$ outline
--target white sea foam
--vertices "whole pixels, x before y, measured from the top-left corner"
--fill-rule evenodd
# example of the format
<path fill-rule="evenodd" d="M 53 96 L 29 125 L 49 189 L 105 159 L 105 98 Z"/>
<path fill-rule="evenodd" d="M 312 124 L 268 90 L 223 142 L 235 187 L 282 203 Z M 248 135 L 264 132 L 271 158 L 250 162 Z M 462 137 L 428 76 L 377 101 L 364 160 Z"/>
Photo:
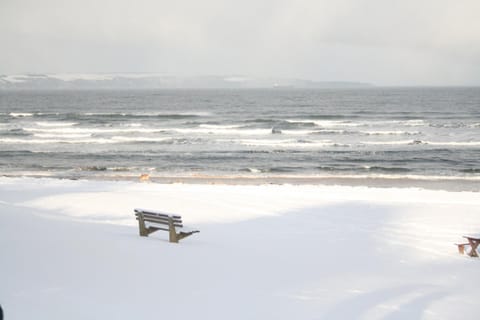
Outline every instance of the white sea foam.
<path fill-rule="evenodd" d="M 426 142 L 427 144 L 439 146 L 441 145 L 446 146 L 480 146 L 480 141 L 475 141 L 457 142 L 432 142 L 428 141 L 430 142 Z"/>
<path fill-rule="evenodd" d="M 364 141 L 360 142 L 361 144 L 368 145 L 403 145 L 418 144 L 422 144 L 425 142 L 421 141 L 403 140 L 399 140 L 401 141 Z"/>
<path fill-rule="evenodd" d="M 166 129 L 144 128 L 78 128 L 80 127 L 72 128 L 34 128 L 28 127 L 23 129 L 24 131 L 31 132 L 49 133 L 72 134 L 87 133 L 92 134 L 97 133 L 101 134 L 102 133 L 160 133 Z"/>
<path fill-rule="evenodd" d="M 418 135 L 422 133 L 419 131 L 414 131 L 392 130 L 382 130 L 354 131 L 350 131 L 342 129 L 334 129 L 333 127 L 328 129 L 304 130 L 282 130 L 282 133 L 287 134 L 305 135 L 310 134 L 351 134 L 374 135 Z M 354 125 L 348 125 L 352 127 Z"/>
<path fill-rule="evenodd" d="M 324 128 L 349 127 L 364 127 L 377 126 L 390 125 L 388 126 L 396 125 L 412 127 L 421 126 L 425 126 L 426 122 L 420 119 L 408 120 L 379 120 L 363 121 L 339 120 L 313 120 L 309 119 L 295 120 L 286 120 L 286 121 L 293 124 L 297 123 L 302 124 L 312 124 Z"/>
<path fill-rule="evenodd" d="M 356 133 L 353 131 L 351 131 L 339 129 L 318 129 L 316 130 L 310 131 L 309 135 L 310 134 L 343 134 Z"/>
<path fill-rule="evenodd" d="M 123 116 L 127 116 L 127 113 L 111 113 L 93 112 L 88 112 L 83 114 L 83 115 L 90 116 L 119 116 L 117 115 Z"/>
<path fill-rule="evenodd" d="M 35 133 L 33 136 L 37 138 L 45 138 L 50 139 L 48 138 L 65 139 L 70 139 L 83 138 L 87 138 L 91 137 L 91 134 L 59 134 L 39 133 Z"/>
<path fill-rule="evenodd" d="M 363 126 L 366 124 L 362 123 L 354 122 L 342 120 L 312 120 L 306 119 L 304 120 L 285 120 L 288 122 L 293 124 L 297 123 L 302 124 L 311 124 L 315 125 L 319 127 L 324 127 L 328 128 L 337 127 L 352 127 Z"/>
<path fill-rule="evenodd" d="M 36 125 L 42 127 L 65 127 L 74 126 L 78 124 L 79 123 L 73 122 L 35 122 Z"/>
<path fill-rule="evenodd" d="M 399 141 L 363 141 L 360 143 L 367 145 L 422 145 L 445 146 L 480 146 L 480 142 L 478 141 L 456 142 L 435 142 L 431 141 L 411 140 L 401 140 Z"/>
<path fill-rule="evenodd" d="M 43 134 L 35 134 L 34 137 L 39 139 L 32 139 L 6 138 L 0 139 L 0 143 L 7 144 L 56 144 L 54 143 L 62 144 L 116 144 L 134 142 L 174 142 L 177 140 L 170 137 L 141 137 L 119 136 L 114 136 L 110 138 L 90 138 L 90 135 L 71 135 L 67 134 L 63 135 Z M 180 141 L 185 141 L 181 139 Z"/>
<path fill-rule="evenodd" d="M 3 80 L 7 82 L 14 83 L 21 83 L 27 81 L 29 77 L 26 75 L 9 75 L 7 76 L 2 76 Z"/>
<path fill-rule="evenodd" d="M 99 139 L 101 138 L 94 139 L 57 139 L 28 139 L 8 138 L 0 139 L 0 143 L 7 144 L 27 144 L 25 145 L 32 144 L 30 145 L 39 144 L 57 144 L 55 143 L 62 144 L 102 144 L 117 143 L 116 141 L 109 139 Z"/>
<path fill-rule="evenodd" d="M 212 130 L 219 129 L 236 129 L 241 127 L 244 125 L 216 125 L 202 124 L 198 127 L 208 129 L 214 129 Z"/>
<path fill-rule="evenodd" d="M 171 129 L 167 129 L 171 132 L 175 132 L 185 134 L 205 134 L 228 135 L 242 135 L 240 136 L 249 135 L 266 135 L 271 134 L 271 129 L 231 129 L 223 128 L 225 129 L 217 128 L 173 128 Z"/>
<path fill-rule="evenodd" d="M 9 115 L 16 118 L 25 117 L 32 117 L 33 115 L 33 113 L 15 113 L 11 112 L 10 114 L 9 112 Z"/>
<path fill-rule="evenodd" d="M 427 124 L 424 120 L 420 119 L 417 119 L 413 120 L 399 121 L 398 123 L 408 126 L 425 126 Z"/>
<path fill-rule="evenodd" d="M 274 140 L 270 139 L 238 139 L 231 142 L 247 146 L 271 147 L 280 148 L 278 147 L 287 148 L 315 148 L 343 146 L 348 146 L 346 145 L 341 145 L 333 142 L 329 140 L 314 141 L 291 139 Z"/>
<path fill-rule="evenodd" d="M 113 136 L 111 139 L 116 142 L 157 142 L 172 141 L 172 138 L 164 137 L 135 137 L 117 136 Z"/>
<path fill-rule="evenodd" d="M 378 130 L 380 131 L 360 131 L 361 134 L 372 135 L 418 135 L 422 133 L 418 131 L 403 131 L 399 130 L 391 131 L 384 131 Z"/>

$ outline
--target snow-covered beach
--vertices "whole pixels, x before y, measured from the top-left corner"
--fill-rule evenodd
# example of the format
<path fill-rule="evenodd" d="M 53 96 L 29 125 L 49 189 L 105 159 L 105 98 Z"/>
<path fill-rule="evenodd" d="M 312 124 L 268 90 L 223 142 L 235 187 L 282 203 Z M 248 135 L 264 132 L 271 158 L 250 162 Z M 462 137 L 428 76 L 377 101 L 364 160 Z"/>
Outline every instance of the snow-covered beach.
<path fill-rule="evenodd" d="M 385 188 L 309 185 L 266 185 L 159 184 L 154 183 L 18 178 L 0 178 L 0 301 L 7 319 L 140 319 L 159 317 L 177 319 L 477 319 L 480 308 L 477 299 L 479 292 L 480 260 L 459 254 L 454 243 L 462 240 L 462 235 L 480 232 L 479 212 L 480 196 L 479 192 L 452 192 L 414 188 Z M 153 233 L 149 238 L 139 237 L 133 210 L 136 206 L 181 214 L 186 225 L 202 231 L 175 244 L 169 243 L 166 232 Z"/>

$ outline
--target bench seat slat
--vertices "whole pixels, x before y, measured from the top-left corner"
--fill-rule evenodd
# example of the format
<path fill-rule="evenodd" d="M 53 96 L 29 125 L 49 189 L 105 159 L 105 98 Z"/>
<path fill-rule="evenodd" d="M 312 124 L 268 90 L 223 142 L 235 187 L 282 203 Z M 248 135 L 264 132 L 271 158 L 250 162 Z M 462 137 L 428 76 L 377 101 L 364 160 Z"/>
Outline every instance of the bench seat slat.
<path fill-rule="evenodd" d="M 152 213 L 144 212 L 138 212 L 134 214 L 137 215 L 152 216 L 154 217 L 166 219 L 171 218 L 175 220 L 181 220 L 181 216 L 177 216 L 161 215 L 156 214 Z"/>
<path fill-rule="evenodd" d="M 135 216 L 139 217 L 141 215 L 145 220 L 147 219 L 151 219 L 160 220 L 168 222 L 169 220 L 169 218 L 162 217 L 146 214 L 138 214 Z M 172 219 L 172 222 L 177 223 L 182 223 L 182 220 L 180 219 Z"/>
<path fill-rule="evenodd" d="M 149 223 L 153 223 L 165 225 L 169 225 L 168 221 L 163 220 L 149 219 L 144 219 L 145 222 Z M 181 223 L 173 223 L 174 226 L 182 228 L 183 226 L 183 224 Z M 136 219 L 137 220 L 139 220 L 138 216 Z"/>
<path fill-rule="evenodd" d="M 154 219 L 159 220 L 168 221 L 169 218 L 165 217 L 153 216 L 155 215 L 147 214 L 143 214 L 145 213 L 141 214 L 144 219 Z M 178 223 L 182 223 L 182 219 L 172 219 L 172 221 Z M 138 213 L 137 218 L 139 215 Z"/>
<path fill-rule="evenodd" d="M 133 210 L 137 213 L 151 214 L 160 216 L 176 218 L 177 219 L 181 219 L 181 216 L 172 214 L 170 214 L 162 212 L 150 210 L 140 209 L 137 209 L 139 208 Z"/>

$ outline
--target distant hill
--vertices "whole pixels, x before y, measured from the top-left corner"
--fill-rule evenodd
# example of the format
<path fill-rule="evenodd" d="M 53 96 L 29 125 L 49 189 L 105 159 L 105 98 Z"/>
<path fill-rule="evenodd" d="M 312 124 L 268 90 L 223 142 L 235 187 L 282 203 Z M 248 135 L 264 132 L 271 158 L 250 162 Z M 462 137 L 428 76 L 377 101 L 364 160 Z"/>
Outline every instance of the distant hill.
<path fill-rule="evenodd" d="M 111 74 L 34 74 L 12 75 L 0 75 L 0 89 L 51 89 L 55 90 L 62 89 L 166 89 L 198 88 L 200 89 L 217 88 L 276 88 L 280 89 L 285 88 L 354 88 L 371 87 L 372 84 L 356 82 L 323 82 L 299 79 L 277 78 L 257 78 L 241 76 L 201 76 L 183 77 L 143 73 L 136 74 L 132 73 L 113 73 Z"/>

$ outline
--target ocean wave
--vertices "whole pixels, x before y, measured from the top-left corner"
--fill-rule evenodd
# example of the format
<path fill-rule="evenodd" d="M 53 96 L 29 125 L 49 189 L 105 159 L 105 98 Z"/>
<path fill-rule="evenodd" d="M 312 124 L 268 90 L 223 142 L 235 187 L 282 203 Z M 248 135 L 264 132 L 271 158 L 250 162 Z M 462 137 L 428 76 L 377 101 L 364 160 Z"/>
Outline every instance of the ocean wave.
<path fill-rule="evenodd" d="M 340 129 L 319 129 L 313 130 L 291 129 L 282 129 L 278 127 L 274 127 L 269 129 L 257 128 L 246 128 L 239 125 L 200 125 L 200 127 L 194 128 L 176 128 L 164 129 L 173 132 L 187 134 L 207 134 L 230 135 L 265 135 L 274 134 L 297 135 L 319 135 L 323 134 L 328 135 L 337 134 L 344 135 L 346 134 L 351 135 L 355 134 L 368 135 L 418 135 L 422 133 L 418 131 L 403 131 L 399 130 L 395 131 L 352 131 Z"/>
<path fill-rule="evenodd" d="M 365 125 L 363 123 L 353 122 L 345 120 L 317 120 L 306 119 L 302 120 L 284 120 L 287 122 L 293 124 L 308 124 L 313 125 L 319 127 L 329 128 L 336 127 L 354 127 L 361 126 Z"/>
<path fill-rule="evenodd" d="M 421 132 L 417 131 L 408 131 L 396 130 L 394 131 L 359 131 L 360 134 L 369 135 L 417 135 L 422 134 Z"/>
<path fill-rule="evenodd" d="M 152 118 L 173 119 L 180 119 L 202 118 L 211 116 L 211 112 L 205 112 L 199 111 L 201 112 L 62 112 L 12 112 L 4 114 L 14 118 L 33 117 L 43 118 L 60 117 L 71 120 L 98 118 L 106 119 L 110 118 L 115 119 L 115 118 L 130 119 Z"/>
<path fill-rule="evenodd" d="M 10 116 L 16 118 L 31 117 L 35 114 L 31 113 L 16 113 L 13 112 L 9 113 Z"/>
<path fill-rule="evenodd" d="M 362 168 L 368 171 L 390 172 L 393 173 L 407 172 L 411 172 L 412 170 L 408 168 L 402 167 L 393 167 L 375 166 L 364 166 Z"/>
<path fill-rule="evenodd" d="M 110 139 L 65 139 L 27 139 L 1 138 L 0 143 L 7 144 L 104 144 L 119 143 Z"/>
<path fill-rule="evenodd" d="M 103 117 L 107 117 L 138 118 L 157 118 L 180 119 L 184 119 L 202 117 L 207 117 L 212 114 L 208 112 L 178 112 L 180 113 L 148 112 L 133 113 L 125 112 L 109 112 L 105 113 L 99 112 L 88 112 L 84 113 L 71 114 L 71 116 Z"/>
<path fill-rule="evenodd" d="M 63 128 L 39 128 L 27 127 L 22 129 L 28 132 L 47 133 L 70 134 L 79 134 L 83 133 L 87 134 L 96 134 L 123 133 L 163 133 L 168 129 L 146 128 L 100 128 L 85 128 L 77 127 L 71 128 L 67 127 Z"/>
<path fill-rule="evenodd" d="M 357 131 L 338 129 L 322 129 L 320 130 L 309 131 L 308 134 L 323 135 L 321 134 L 328 135 L 332 135 L 336 134 L 343 135 L 364 135 L 368 136 L 397 135 L 405 135 L 409 136 L 414 135 L 419 135 L 423 132 L 418 131 L 389 130 L 364 131 Z"/>
<path fill-rule="evenodd" d="M 165 137 L 144 137 L 118 136 L 114 136 L 110 138 L 113 139 L 111 140 L 118 142 L 162 142 L 166 141 L 171 140 L 171 138 Z"/>
<path fill-rule="evenodd" d="M 326 166 L 320 166 L 315 168 L 320 171 L 337 172 L 387 172 L 392 173 L 411 172 L 412 170 L 408 168 L 402 167 L 396 167 L 376 166 L 372 166 L 364 165 L 366 166 L 356 167 L 348 167 Z"/>
<path fill-rule="evenodd" d="M 192 134 L 202 134 L 207 135 L 211 134 L 222 135 L 267 135 L 271 133 L 271 129 L 248 129 L 234 128 L 206 127 L 202 128 L 198 127 L 194 128 L 143 128 L 139 127 L 109 128 L 101 128 L 97 127 L 87 128 L 76 127 L 68 128 L 70 127 L 60 128 L 43 128 L 27 127 L 23 129 L 28 132 L 47 133 L 72 134 L 78 134 L 82 133 L 97 134 L 128 133 L 169 133 Z"/>
<path fill-rule="evenodd" d="M 427 125 L 427 122 L 425 120 L 419 119 L 414 119 L 410 120 L 404 121 L 399 121 L 399 124 L 402 124 L 406 126 L 412 126 L 414 127 L 419 126 L 423 126 Z"/>
<path fill-rule="evenodd" d="M 73 139 L 84 138 L 88 138 L 92 136 L 91 134 L 62 134 L 54 133 L 56 134 L 42 133 L 36 133 L 32 136 L 39 138 L 45 138 L 49 139 L 53 138 L 60 139 Z"/>
<path fill-rule="evenodd" d="M 325 135 L 338 134 L 342 135 L 351 134 L 356 134 L 359 132 L 355 131 L 351 131 L 339 129 L 323 129 L 319 130 L 315 130 L 310 132 L 309 134 L 316 135 Z"/>
<path fill-rule="evenodd" d="M 137 171 L 141 168 L 135 167 L 117 167 L 97 166 L 83 166 L 85 167 L 80 167 L 76 168 L 76 170 L 83 171 L 87 171 L 98 172 L 98 171 L 102 172 L 106 171 L 115 172 L 126 172 Z M 147 169 L 150 170 L 152 169 Z"/>
<path fill-rule="evenodd" d="M 466 169 L 462 169 L 458 171 L 460 172 L 465 173 L 477 174 L 480 174 L 480 168 L 470 168 Z"/>
<path fill-rule="evenodd" d="M 260 173 L 264 172 L 260 169 L 254 168 L 242 168 L 238 170 L 241 172 L 245 172 L 256 173 Z"/>
<path fill-rule="evenodd" d="M 36 125 L 42 127 L 67 127 L 74 126 L 78 124 L 77 122 L 35 122 Z"/>
<path fill-rule="evenodd" d="M 140 123 L 127 123 L 129 124 L 125 124 L 122 126 L 128 127 L 132 127 L 136 128 L 144 126 Z"/>
<path fill-rule="evenodd" d="M 480 141 L 468 141 L 466 142 L 426 142 L 426 144 L 428 144 L 438 146 L 480 146 Z"/>
<path fill-rule="evenodd" d="M 24 145 L 45 144 L 111 144 L 134 143 L 149 143 L 172 144 L 194 144 L 203 143 L 204 140 L 197 138 L 193 139 L 162 137 L 141 137 L 119 136 L 115 136 L 108 138 L 95 138 L 88 135 L 84 136 L 80 135 L 60 135 L 62 136 L 46 134 L 45 135 L 37 134 L 33 136 L 40 139 L 26 139 L 4 138 L 0 138 L 0 144 L 20 144 Z"/>
<path fill-rule="evenodd" d="M 172 132 L 186 134 L 206 134 L 227 135 L 266 135 L 271 134 L 271 129 L 245 129 L 217 128 L 172 128 L 167 131 Z"/>
<path fill-rule="evenodd" d="M 289 173 L 298 171 L 302 169 L 303 168 L 298 167 L 286 166 L 280 166 L 278 167 L 274 167 L 263 170 L 263 172 L 270 173 Z"/>
<path fill-rule="evenodd" d="M 314 125 L 318 127 L 325 128 L 352 127 L 361 127 L 384 126 L 386 125 L 391 126 L 404 126 L 411 127 L 424 126 L 428 123 L 421 119 L 403 120 L 371 120 L 367 121 L 345 120 L 321 120 L 303 119 L 293 120 L 291 119 L 286 121 L 292 124 L 309 124 Z"/>
<path fill-rule="evenodd" d="M 348 147 L 351 145 L 345 144 L 341 144 L 333 142 L 329 140 L 319 141 L 304 140 L 292 139 L 276 140 L 264 139 L 237 139 L 235 140 L 231 140 L 232 143 L 248 146 L 268 147 L 279 148 L 277 147 L 288 148 L 312 148 L 335 147 Z"/>
<path fill-rule="evenodd" d="M 199 127 L 202 128 L 214 130 L 219 129 L 217 130 L 230 129 L 237 129 L 243 127 L 243 125 L 226 125 L 208 124 L 200 124 Z"/>
<path fill-rule="evenodd" d="M 364 141 L 360 142 L 361 144 L 366 145 L 410 145 L 425 144 L 427 143 L 419 140 L 400 140 L 398 141 Z"/>
<path fill-rule="evenodd" d="M 3 127 L 5 128 L 1 131 L 0 132 L 0 136 L 30 136 L 31 134 L 27 132 L 20 128 L 11 128 L 11 129 Z"/>
<path fill-rule="evenodd" d="M 436 142 L 432 141 L 412 140 L 401 140 L 399 141 L 362 141 L 361 144 L 368 145 L 421 145 L 444 146 L 471 146 L 469 147 L 476 146 L 480 146 L 480 141 L 455 142 Z"/>
<path fill-rule="evenodd" d="M 148 143 L 171 144 L 193 144 L 204 143 L 205 141 L 201 139 L 197 138 L 191 139 L 182 138 L 160 137 L 133 137 L 115 136 L 111 138 L 113 142 L 120 143 Z"/>

